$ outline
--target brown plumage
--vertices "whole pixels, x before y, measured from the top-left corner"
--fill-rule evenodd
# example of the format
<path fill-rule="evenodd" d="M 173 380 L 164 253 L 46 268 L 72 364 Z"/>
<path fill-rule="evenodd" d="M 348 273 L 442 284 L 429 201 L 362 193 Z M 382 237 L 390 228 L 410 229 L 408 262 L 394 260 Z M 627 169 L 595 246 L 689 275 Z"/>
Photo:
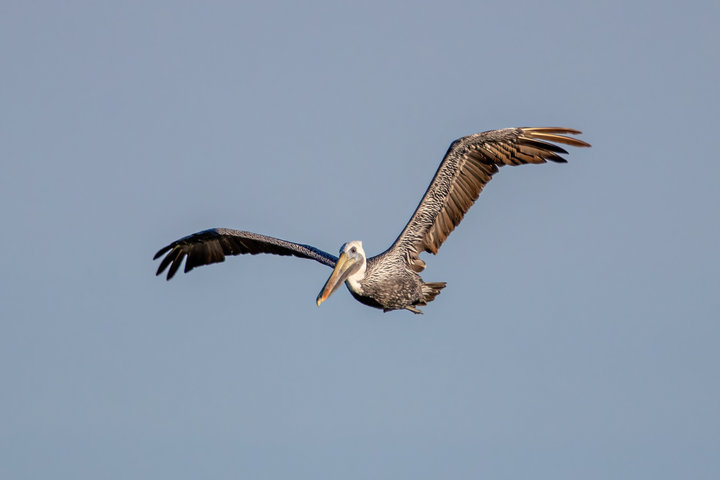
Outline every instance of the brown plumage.
<path fill-rule="evenodd" d="M 344 244 L 339 258 L 312 247 L 249 232 L 226 229 L 211 229 L 182 238 L 157 252 L 155 259 L 165 255 L 157 271 L 158 275 L 169 267 L 167 278 L 171 279 L 185 258 L 185 273 L 197 266 L 224 261 L 225 255 L 268 253 L 312 259 L 335 269 L 318 298 L 318 306 L 344 281 L 354 297 L 363 303 L 386 310 L 407 309 L 416 313 L 422 313 L 417 307 L 432 301 L 445 286 L 444 282 L 424 282 L 418 274 L 425 268 L 425 263 L 419 256 L 421 252 L 437 253 L 441 245 L 457 225 L 499 168 L 506 165 L 538 164 L 550 161 L 563 163 L 567 161 L 559 155 L 568 153 L 558 143 L 578 147 L 590 147 L 588 143 L 568 136 L 582 133 L 573 129 L 558 127 L 513 128 L 483 132 L 461 138 L 451 144 L 426 192 L 408 223 L 389 249 L 377 256 L 366 259 L 361 242 L 355 241 Z"/>
<path fill-rule="evenodd" d="M 486 185 L 501 166 L 544 163 L 548 160 L 559 163 L 567 163 L 559 154 L 568 154 L 563 148 L 548 142 L 556 142 L 578 147 L 590 147 L 588 143 L 561 134 L 581 134 L 577 130 L 558 127 L 540 127 L 536 128 L 514 128 L 484 132 L 461 138 L 451 144 L 425 194 L 407 225 L 390 250 L 409 255 L 409 262 L 420 266 L 418 255 L 423 251 L 436 254 L 441 245 L 462 219 Z"/>

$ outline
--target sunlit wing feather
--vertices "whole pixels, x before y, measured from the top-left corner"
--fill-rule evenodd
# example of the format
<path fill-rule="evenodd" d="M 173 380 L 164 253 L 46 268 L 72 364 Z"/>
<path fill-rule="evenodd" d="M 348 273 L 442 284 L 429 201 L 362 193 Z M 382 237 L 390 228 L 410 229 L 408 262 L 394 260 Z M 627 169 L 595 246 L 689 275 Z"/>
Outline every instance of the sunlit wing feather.
<path fill-rule="evenodd" d="M 569 153 L 554 142 L 579 147 L 590 147 L 586 142 L 570 137 L 565 134 L 581 134 L 577 130 L 559 127 L 541 127 L 537 128 L 516 128 L 488 131 L 461 138 L 451 144 L 432 181 L 410 220 L 395 242 L 384 254 L 388 256 L 401 255 L 409 267 L 419 272 L 426 266 L 417 256 L 423 251 L 435 254 L 448 236 L 459 223 L 477 198 L 484 187 L 501 166 L 544 163 L 549 160 L 555 162 L 567 162 L 561 155 Z"/>
<path fill-rule="evenodd" d="M 164 255 L 155 275 L 161 275 L 165 269 L 169 268 L 167 275 L 168 280 L 173 277 L 185 259 L 185 274 L 196 267 L 224 261 L 226 256 L 231 255 L 249 254 L 253 255 L 263 253 L 311 259 L 333 268 L 337 261 L 337 257 L 308 245 L 304 245 L 250 232 L 221 228 L 216 228 L 203 231 L 184 237 L 159 250 L 152 259 L 156 260 Z"/>

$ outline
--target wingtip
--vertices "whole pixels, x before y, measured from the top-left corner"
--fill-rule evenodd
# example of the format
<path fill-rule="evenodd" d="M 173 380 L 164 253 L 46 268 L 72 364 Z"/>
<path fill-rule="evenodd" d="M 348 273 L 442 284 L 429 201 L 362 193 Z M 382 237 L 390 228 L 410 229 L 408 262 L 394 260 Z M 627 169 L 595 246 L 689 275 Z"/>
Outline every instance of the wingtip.
<path fill-rule="evenodd" d="M 582 147 L 586 148 L 591 146 L 590 144 L 582 140 L 573 137 L 569 137 L 562 134 L 578 135 L 582 133 L 581 131 L 574 129 L 562 127 L 527 127 L 521 129 L 523 133 L 530 137 L 547 141 L 561 143 L 575 147 Z"/>
<path fill-rule="evenodd" d="M 166 266 L 161 264 L 156 271 L 155 276 L 161 276 L 164 272 L 166 268 Z M 171 278 L 166 278 L 166 280 L 169 280 Z"/>
<path fill-rule="evenodd" d="M 172 244 L 171 244 L 164 247 L 157 251 L 153 258 L 153 260 L 157 260 L 159 258 L 166 252 L 172 248 Z"/>
<path fill-rule="evenodd" d="M 531 132 L 546 133 L 550 134 L 555 133 L 562 133 L 574 135 L 582 134 L 582 131 L 576 129 L 565 127 L 521 127 L 521 130 Z"/>
<path fill-rule="evenodd" d="M 579 139 L 575 139 L 577 143 L 577 145 L 576 146 L 585 148 L 590 147 L 591 147 L 591 143 L 590 145 L 589 143 Z"/>

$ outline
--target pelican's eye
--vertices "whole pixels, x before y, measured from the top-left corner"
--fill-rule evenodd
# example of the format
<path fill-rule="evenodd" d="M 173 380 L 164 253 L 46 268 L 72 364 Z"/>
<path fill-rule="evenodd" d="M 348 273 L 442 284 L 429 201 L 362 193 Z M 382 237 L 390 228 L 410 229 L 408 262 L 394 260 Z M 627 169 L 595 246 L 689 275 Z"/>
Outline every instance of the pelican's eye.
<path fill-rule="evenodd" d="M 356 253 L 357 250 L 356 247 L 352 247 L 350 250 L 350 253 Z"/>

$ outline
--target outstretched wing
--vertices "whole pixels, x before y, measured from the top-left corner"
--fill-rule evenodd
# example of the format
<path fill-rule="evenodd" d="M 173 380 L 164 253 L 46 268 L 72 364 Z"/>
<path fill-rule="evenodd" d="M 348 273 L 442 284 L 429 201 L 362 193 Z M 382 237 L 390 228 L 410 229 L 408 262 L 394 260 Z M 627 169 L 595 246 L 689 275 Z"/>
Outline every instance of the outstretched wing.
<path fill-rule="evenodd" d="M 184 237 L 159 250 L 152 259 L 156 260 L 165 254 L 155 275 L 160 275 L 169 266 L 167 280 L 171 279 L 176 273 L 184 259 L 186 258 L 184 272 L 186 273 L 196 267 L 224 261 L 227 255 L 251 254 L 253 255 L 263 253 L 312 259 L 330 267 L 334 267 L 337 261 L 337 257 L 308 245 L 304 245 L 250 232 L 221 228 L 216 228 L 203 231 Z"/>
<path fill-rule="evenodd" d="M 513 128 L 483 132 L 458 139 L 451 144 L 432 181 L 409 222 L 394 243 L 383 255 L 401 255 L 410 268 L 421 272 L 426 264 L 417 257 L 423 251 L 435 254 L 475 201 L 484 187 L 501 166 L 544 163 L 548 160 L 556 162 L 567 162 L 558 154 L 568 154 L 566 150 L 550 142 L 561 143 L 578 147 L 590 147 L 588 143 L 561 134 L 581 134 L 577 130 L 559 127 L 542 127 L 538 128 Z"/>

